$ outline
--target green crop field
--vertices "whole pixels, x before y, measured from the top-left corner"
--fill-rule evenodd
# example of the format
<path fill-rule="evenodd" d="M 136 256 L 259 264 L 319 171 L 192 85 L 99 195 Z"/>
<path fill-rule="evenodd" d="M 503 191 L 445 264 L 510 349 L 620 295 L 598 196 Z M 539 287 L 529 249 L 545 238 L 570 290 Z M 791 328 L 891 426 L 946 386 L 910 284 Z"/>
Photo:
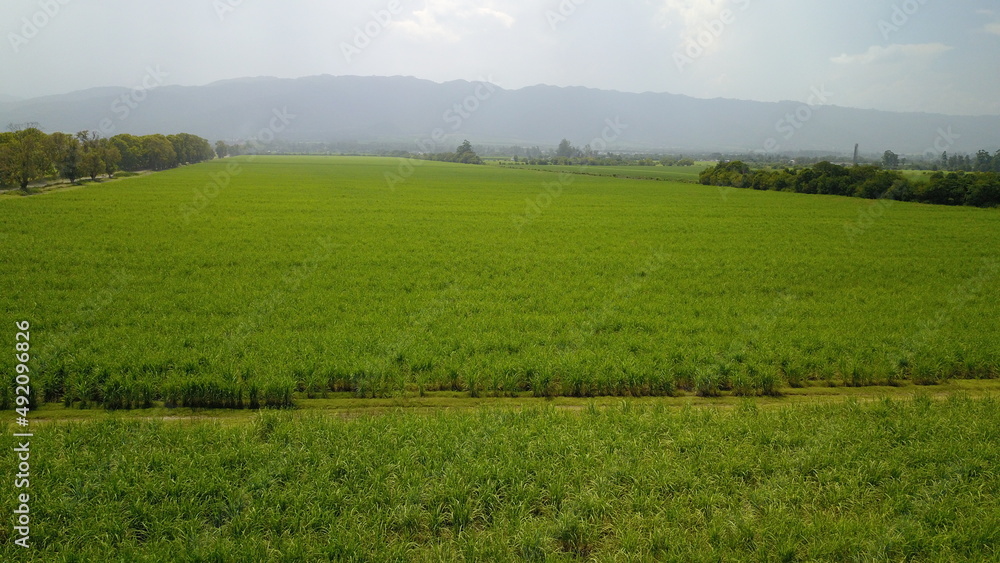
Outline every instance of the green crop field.
<path fill-rule="evenodd" d="M 30 322 L 30 431 L 29 486 L 0 497 L 0 512 L 30 520 L 30 550 L 16 546 L 21 530 L 0 526 L 0 561 L 440 561 L 993 560 L 1000 557 L 1000 406 L 994 396 L 1000 371 L 1000 216 L 997 211 L 710 187 L 684 182 L 594 176 L 546 167 L 544 171 L 359 157 L 243 157 L 35 195 L 0 197 L 2 302 L 12 350 L 18 322 Z M 0 355 L 0 369 L 16 374 L 14 353 Z M 26 431 L 8 410 L 7 435 Z M 6 385 L 1 402 L 12 407 L 14 392 Z"/>
<path fill-rule="evenodd" d="M 732 410 L 622 406 L 571 413 L 548 408 L 386 415 L 348 420 L 315 414 L 263 411 L 246 423 L 105 420 L 101 422 L 35 425 L 32 446 L 31 550 L 13 546 L 10 526 L 0 527 L 0 559 L 7 561 L 561 561 L 982 561 L 1000 558 L 1000 402 L 954 398 L 939 402 L 920 395 L 911 400 L 763 409 L 748 401 Z M 12 495 L 1 495 L 0 510 L 9 515 L 16 507 Z"/>
<path fill-rule="evenodd" d="M 935 173 L 931 171 L 911 170 L 904 170 L 903 173 L 906 177 L 912 181 L 919 182 L 930 182 L 930 176 Z"/>
<path fill-rule="evenodd" d="M 778 394 L 785 386 L 926 383 L 1000 375 L 1000 261 L 1000 215 L 994 211 L 743 190 L 478 166 L 368 158 L 262 157 L 221 160 L 144 176 L 29 197 L 0 197 L 2 308 L 13 338 L 13 321 L 31 322 L 34 394 L 66 405 L 232 407 L 290 404 L 294 398 L 348 390 L 360 397 L 390 397 L 448 390 L 476 395 L 561 395 Z M 12 357 L 2 356 L 3 369 L 12 369 Z"/>

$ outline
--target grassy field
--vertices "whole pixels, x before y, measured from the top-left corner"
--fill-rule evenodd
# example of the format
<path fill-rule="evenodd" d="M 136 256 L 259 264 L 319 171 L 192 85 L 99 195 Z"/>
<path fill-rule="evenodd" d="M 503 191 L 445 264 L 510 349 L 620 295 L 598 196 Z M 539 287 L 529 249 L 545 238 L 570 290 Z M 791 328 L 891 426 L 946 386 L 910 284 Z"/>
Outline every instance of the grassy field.
<path fill-rule="evenodd" d="M 1000 216 L 996 211 L 868 201 L 554 173 L 368 158 L 264 157 L 212 162 L 140 177 L 29 197 L 0 197 L 2 308 L 12 340 L 14 320 L 32 322 L 32 389 L 51 401 L 116 408 L 161 404 L 203 407 L 286 405 L 293 398 L 345 391 L 367 398 L 450 391 L 479 395 L 573 395 L 766 394 L 813 381 L 829 385 L 890 384 L 1000 375 L 1000 261 Z M 10 370 L 12 358 L 4 355 L 0 367 Z"/>
<path fill-rule="evenodd" d="M 932 175 L 936 173 L 932 171 L 904 170 L 903 173 L 909 180 L 916 182 L 929 182 L 931 174 Z M 948 172 L 943 172 L 946 174 Z"/>
<path fill-rule="evenodd" d="M 548 408 L 387 415 L 346 420 L 310 412 L 260 412 L 248 423 L 104 420 L 99 422 L 38 425 L 32 443 L 32 549 L 13 547 L 10 526 L 0 527 L 0 559 L 7 561 L 557 561 L 561 560 L 792 561 L 932 561 L 995 560 L 1000 554 L 1000 403 L 992 399 L 934 401 L 920 395 L 911 400 L 763 409 L 747 399 L 731 410 L 689 408 L 675 410 L 623 401 L 615 406 L 567 413 Z M 0 511 L 11 514 L 14 495 L 1 495 Z"/>
<path fill-rule="evenodd" d="M 443 561 L 992 560 L 1000 558 L 1000 402 L 1000 307 L 995 298 L 1000 288 L 1000 218 L 995 210 L 935 207 L 530 170 L 365 158 L 264 157 L 234 159 L 26 197 L 0 196 L 2 308 L 12 348 L 16 321 L 31 322 L 31 390 L 50 401 L 31 410 L 31 546 L 16 548 L 13 528 L 0 526 L 0 561 Z M 288 406 L 294 398 L 299 410 L 254 411 L 232 407 Z M 0 511 L 13 515 L 17 500 L 0 494 Z M 0 367 L 13 374 L 12 354 L 5 354 Z"/>

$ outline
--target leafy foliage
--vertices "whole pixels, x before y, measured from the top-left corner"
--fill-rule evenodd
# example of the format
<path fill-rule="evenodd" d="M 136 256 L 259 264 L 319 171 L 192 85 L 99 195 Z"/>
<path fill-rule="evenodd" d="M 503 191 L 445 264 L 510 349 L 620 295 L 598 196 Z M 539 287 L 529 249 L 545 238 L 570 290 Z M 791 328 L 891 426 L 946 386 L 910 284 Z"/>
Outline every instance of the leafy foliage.
<path fill-rule="evenodd" d="M 0 133 L 0 183 L 18 186 L 22 190 L 27 190 L 29 183 L 44 177 L 51 173 L 54 167 L 50 155 L 52 151 L 52 142 L 43 132 L 36 128 L 31 127 L 12 132 Z"/>
<path fill-rule="evenodd" d="M 9 133 L 0 133 L 0 184 L 17 185 L 24 191 L 30 183 L 47 178 L 53 173 L 72 182 L 84 176 L 94 180 L 103 175 L 111 177 L 120 169 L 127 171 L 162 170 L 184 164 L 192 164 L 215 158 L 215 152 L 206 140 L 191 134 L 135 136 L 123 133 L 109 139 L 101 138 L 96 132 L 82 131 L 74 135 L 58 132 L 48 136 L 35 127 Z"/>
<path fill-rule="evenodd" d="M 475 151 L 469 141 L 465 140 L 456 150 L 454 153 L 433 153 L 418 155 L 418 157 L 428 160 L 443 162 L 448 162 L 466 164 L 473 164 L 480 165 L 484 163 Z"/>
<path fill-rule="evenodd" d="M 1000 205 L 1000 174 L 993 172 L 972 173 L 958 172 L 945 173 L 939 172 L 931 175 L 927 183 L 912 182 L 903 173 L 872 166 L 846 167 L 823 161 L 810 168 L 774 170 L 751 170 L 748 165 L 740 161 L 730 161 L 704 170 L 700 176 L 700 183 L 708 185 L 814 194 L 849 196 L 871 199 L 887 199 L 946 205 L 963 205 L 981 207 L 995 207 Z M 894 155 L 886 154 L 886 160 L 892 164 Z"/>

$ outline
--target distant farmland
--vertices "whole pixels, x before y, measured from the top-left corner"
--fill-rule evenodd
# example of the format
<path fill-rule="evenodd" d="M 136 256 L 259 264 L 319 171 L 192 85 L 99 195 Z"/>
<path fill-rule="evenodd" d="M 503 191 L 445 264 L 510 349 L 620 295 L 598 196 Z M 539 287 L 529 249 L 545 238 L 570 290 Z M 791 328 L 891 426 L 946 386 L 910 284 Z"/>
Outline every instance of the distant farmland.
<path fill-rule="evenodd" d="M 699 163 L 692 166 L 582 166 L 552 165 L 539 166 L 527 165 L 517 165 L 530 170 L 538 170 L 554 172 L 567 172 L 584 175 L 613 177 L 625 179 L 637 179 L 641 178 L 665 181 L 675 181 L 697 183 L 699 179 L 699 174 L 711 164 L 709 163 Z"/>
<path fill-rule="evenodd" d="M 363 398 L 452 390 L 478 395 L 559 395 L 776 394 L 789 385 L 862 385 L 1000 376 L 1000 216 L 997 211 L 717 188 L 668 181 L 656 182 L 425 162 L 409 168 L 393 158 L 263 157 L 215 161 L 147 176 L 37 196 L 1 198 L 4 315 L 32 322 L 35 392 L 49 401 L 117 408 L 168 405 L 239 407 L 291 404 L 293 397 L 348 390 Z"/>

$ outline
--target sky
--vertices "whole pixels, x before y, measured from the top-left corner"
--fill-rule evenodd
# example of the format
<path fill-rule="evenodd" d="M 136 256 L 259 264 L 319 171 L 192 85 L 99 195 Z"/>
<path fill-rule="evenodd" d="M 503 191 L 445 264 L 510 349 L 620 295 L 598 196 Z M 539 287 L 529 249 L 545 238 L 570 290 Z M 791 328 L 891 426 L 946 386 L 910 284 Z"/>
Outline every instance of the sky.
<path fill-rule="evenodd" d="M 293 78 L 312 75 L 411 76 L 437 81 L 487 80 L 509 90 L 532 85 L 581 86 L 629 92 L 667 92 L 698 97 L 773 101 L 788 100 L 894 111 L 913 111 L 959 115 L 1000 115 L 1000 4 L 994 0 L 670 0 L 360 0 L 334 2 L 315 0 L 100 0 L 5 0 L 1 8 L 0 95 L 26 98 L 105 86 L 144 87 L 205 84 L 224 79 L 258 76 Z"/>

